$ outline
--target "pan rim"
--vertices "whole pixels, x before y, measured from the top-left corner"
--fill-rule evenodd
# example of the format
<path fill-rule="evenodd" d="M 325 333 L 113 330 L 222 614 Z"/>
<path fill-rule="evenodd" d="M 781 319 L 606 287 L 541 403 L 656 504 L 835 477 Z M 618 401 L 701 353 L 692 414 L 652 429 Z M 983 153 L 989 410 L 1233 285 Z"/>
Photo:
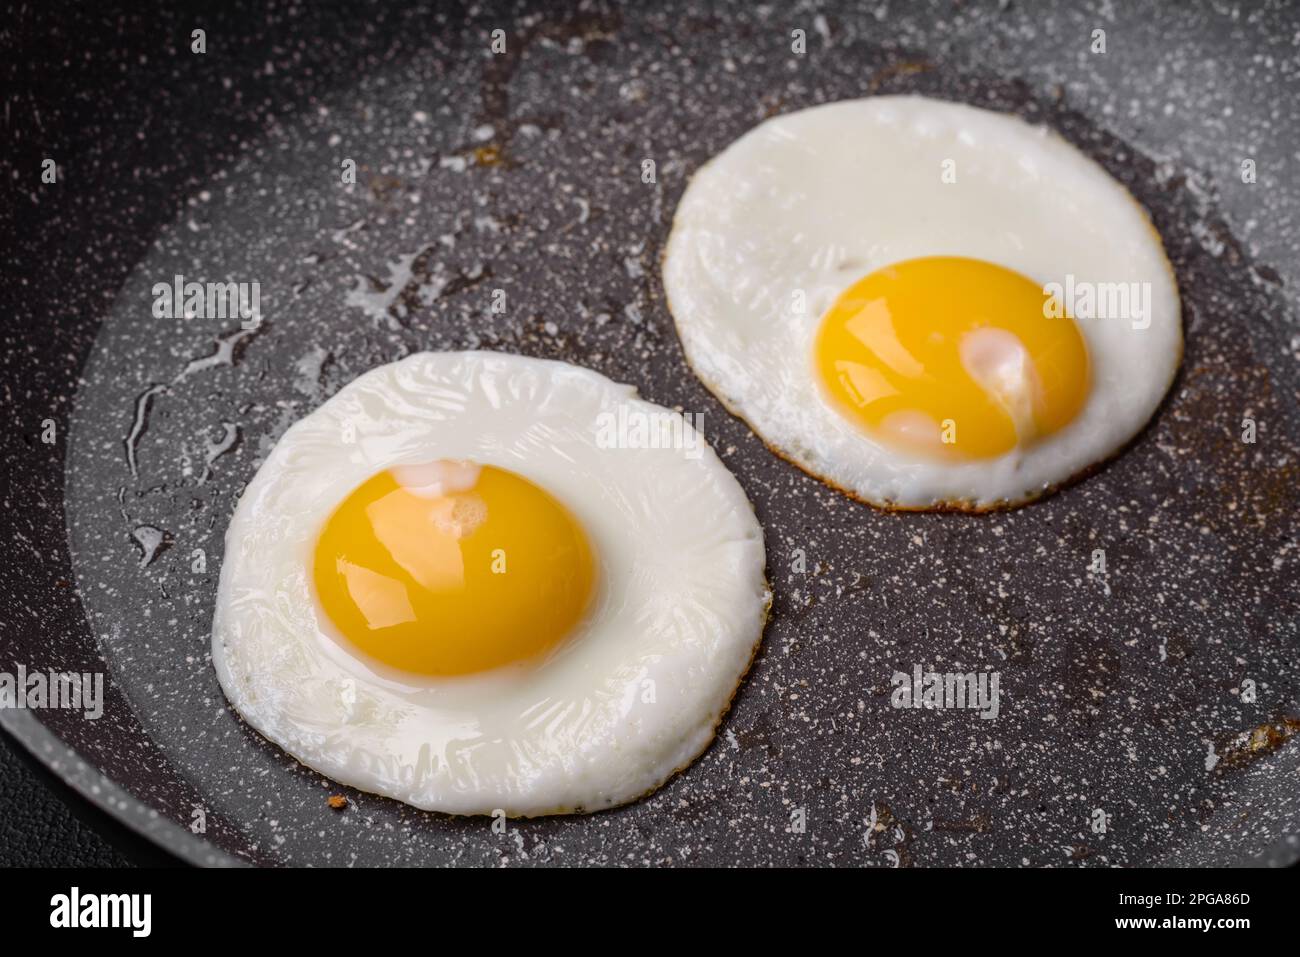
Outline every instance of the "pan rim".
<path fill-rule="evenodd" d="M 22 748 L 50 772 L 92 805 L 108 814 L 131 831 L 177 857 L 185 864 L 202 867 L 245 867 L 248 863 L 184 828 L 125 788 L 28 712 L 0 708 L 0 726 L 11 741 Z"/>

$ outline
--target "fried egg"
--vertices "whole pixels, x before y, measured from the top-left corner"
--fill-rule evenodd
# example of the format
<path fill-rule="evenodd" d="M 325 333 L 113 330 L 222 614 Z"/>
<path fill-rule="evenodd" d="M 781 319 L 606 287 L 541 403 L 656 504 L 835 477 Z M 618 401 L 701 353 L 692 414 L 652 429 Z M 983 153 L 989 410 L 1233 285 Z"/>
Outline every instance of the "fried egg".
<path fill-rule="evenodd" d="M 246 722 L 301 762 L 337 781 L 425 809 L 460 814 L 534 815 L 597 810 L 630 801 L 656 788 L 705 750 L 757 648 L 770 604 L 761 529 L 739 484 L 684 417 L 636 398 L 634 389 L 564 363 L 493 353 L 420 353 L 362 375 L 286 432 L 247 487 L 229 525 L 213 624 L 212 654 L 220 685 Z"/>
<path fill-rule="evenodd" d="M 1145 212 L 1121 184 L 1059 136 L 1009 115 L 913 96 L 887 96 L 830 104 L 768 119 L 732 144 L 695 174 L 678 205 L 664 258 L 664 286 L 686 356 L 701 380 L 776 452 L 852 496 L 886 508 L 980 510 L 1026 502 L 1066 482 L 1119 451 L 1149 420 L 1172 382 L 1182 354 L 1178 290 L 1162 242 Z"/>

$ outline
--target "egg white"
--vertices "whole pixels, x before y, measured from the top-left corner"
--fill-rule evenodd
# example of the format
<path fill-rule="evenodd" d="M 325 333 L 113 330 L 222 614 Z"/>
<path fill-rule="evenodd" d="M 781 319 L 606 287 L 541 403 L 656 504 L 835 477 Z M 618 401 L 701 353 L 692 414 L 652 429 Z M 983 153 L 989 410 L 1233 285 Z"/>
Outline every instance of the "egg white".
<path fill-rule="evenodd" d="M 679 448 L 612 448 L 600 438 L 598 415 L 624 407 L 635 415 L 676 415 L 635 397 L 635 389 L 568 364 L 495 353 L 421 353 L 367 372 L 286 432 L 242 495 L 229 526 L 213 625 L 212 652 L 217 675 L 229 701 L 250 725 L 300 761 L 335 780 L 425 809 L 460 814 L 536 815 L 613 807 L 651 791 L 705 750 L 758 646 L 770 603 L 761 530 L 742 488 L 699 435 L 698 455 Z M 339 643 L 314 598 L 310 567 L 315 537 L 332 510 L 361 482 L 387 467 L 448 458 L 511 469 L 549 491 L 582 522 L 598 562 L 598 595 L 578 634 L 543 663 L 463 678 L 410 680 L 369 667 Z"/>
<path fill-rule="evenodd" d="M 829 104 L 769 119 L 734 142 L 695 174 L 679 203 L 664 258 L 664 287 L 688 361 L 705 384 L 776 452 L 853 496 L 884 507 L 986 509 L 1031 500 L 1119 451 L 1149 420 L 1171 383 L 1181 358 L 1182 334 L 1178 290 L 1159 236 L 1127 190 L 1060 136 L 1011 116 L 916 96 L 886 96 Z M 1150 283 L 1150 325 L 1140 330 L 1125 318 L 1076 319 L 1090 355 L 1092 384 L 1085 406 L 1068 426 L 1027 446 L 990 459 L 940 463 L 881 444 L 830 406 L 815 378 L 811 346 L 821 318 L 840 293 L 858 279 L 894 262 L 935 255 L 972 257 L 1010 268 L 1037 282 Z"/>

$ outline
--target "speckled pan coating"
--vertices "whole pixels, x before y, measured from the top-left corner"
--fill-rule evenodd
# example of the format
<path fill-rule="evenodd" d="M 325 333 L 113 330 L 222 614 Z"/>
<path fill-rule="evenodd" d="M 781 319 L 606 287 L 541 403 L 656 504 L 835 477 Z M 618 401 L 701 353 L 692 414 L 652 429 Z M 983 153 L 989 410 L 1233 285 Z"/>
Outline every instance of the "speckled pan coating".
<path fill-rule="evenodd" d="M 271 863 L 1085 865 L 1293 860 L 1297 858 L 1300 656 L 1297 266 L 1295 13 L 1077 9 L 1073 5 L 909 4 L 796 12 L 742 4 L 574 14 L 488 7 L 473 16 L 376 6 L 213 13 L 205 57 L 188 53 L 189 18 L 93 10 L 56 32 L 29 7 L 12 34 L 38 51 L 10 85 L 2 219 L 9 245 L 2 292 L 4 415 L 0 667 L 87 668 L 106 659 L 113 687 L 100 722 L 57 711 L 0 720 L 87 793 L 192 860 Z M 568 360 L 637 386 L 647 400 L 704 414 L 704 431 L 743 485 L 764 525 L 775 601 L 763 648 L 712 749 L 648 800 L 596 816 L 515 822 L 506 834 L 351 791 L 346 811 L 326 805 L 336 788 L 259 738 L 225 705 L 206 653 L 223 530 L 240 490 L 285 427 L 363 370 L 417 350 L 479 347 Z M 1105 166 L 1151 211 L 1177 273 L 1187 323 L 1184 368 L 1150 428 L 1100 473 L 1019 512 L 977 516 L 876 513 L 772 456 L 688 371 L 656 274 L 675 203 L 693 169 L 769 113 L 873 92 L 917 92 L 1014 112 L 1051 126 Z M 240 338 L 229 320 L 154 320 L 149 287 L 179 272 L 190 278 L 260 280 L 265 326 Z M 914 666 L 1000 672 L 1000 716 L 891 709 L 891 674 Z M 59 157 L 63 183 L 39 185 L 43 156 Z M 342 159 L 357 160 L 357 186 L 338 186 Z M 1088 52 L 1092 29 L 1107 29 L 1107 54 Z M 487 52 L 494 28 L 507 30 L 508 53 Z M 789 53 L 793 28 L 807 30 L 808 53 Z M 1240 182 L 1244 157 L 1256 158 L 1259 182 Z M 1256 444 L 1240 441 L 1243 417 L 1258 423 Z M 46 417 L 60 428 L 53 447 L 39 440 Z M 643 159 L 656 160 L 656 184 L 641 182 Z M 507 310 L 491 312 L 491 290 L 506 290 Z M 1107 573 L 1088 571 L 1101 547 Z"/>

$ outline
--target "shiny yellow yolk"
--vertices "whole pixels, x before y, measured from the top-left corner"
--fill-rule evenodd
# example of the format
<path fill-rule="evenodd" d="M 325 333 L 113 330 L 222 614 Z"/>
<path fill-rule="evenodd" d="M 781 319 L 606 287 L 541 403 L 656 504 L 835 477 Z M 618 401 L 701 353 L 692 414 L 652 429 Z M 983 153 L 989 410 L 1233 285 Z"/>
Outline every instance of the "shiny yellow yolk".
<path fill-rule="evenodd" d="M 824 316 L 815 339 L 814 362 L 823 390 L 840 413 L 885 444 L 914 452 L 966 459 L 993 458 L 1063 428 L 1081 410 L 1089 388 L 1089 362 L 1085 343 L 1073 319 L 1061 310 L 1044 310 L 1049 297 L 1041 286 L 1009 269 L 971 258 L 928 257 L 903 261 L 872 273 L 845 290 Z"/>
<path fill-rule="evenodd" d="M 592 550 L 578 521 L 549 493 L 509 470 L 444 459 L 423 465 L 398 467 L 376 474 L 353 491 L 327 520 L 315 546 L 313 571 L 316 594 L 328 618 L 347 641 L 378 662 L 401 671 L 428 676 L 464 675 L 536 658 L 564 641 L 581 619 L 593 595 L 595 572 Z"/>

